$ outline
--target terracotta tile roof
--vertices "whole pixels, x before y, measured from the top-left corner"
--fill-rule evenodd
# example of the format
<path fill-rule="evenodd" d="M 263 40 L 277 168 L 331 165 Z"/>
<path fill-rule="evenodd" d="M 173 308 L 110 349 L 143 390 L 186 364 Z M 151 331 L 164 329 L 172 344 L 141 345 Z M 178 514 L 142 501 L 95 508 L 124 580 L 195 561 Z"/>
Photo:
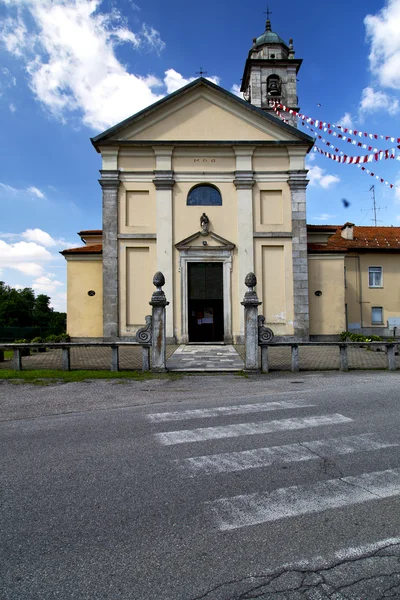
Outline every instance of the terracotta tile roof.
<path fill-rule="evenodd" d="M 328 245 L 308 243 L 308 249 L 312 251 L 329 252 L 346 252 L 354 250 L 393 251 L 400 251 L 400 227 L 382 227 L 354 226 L 353 231 L 353 240 L 344 239 L 341 235 L 344 226 L 337 226 L 336 232 L 328 238 Z M 308 226 L 309 231 L 314 231 Z M 310 226 L 313 228 L 320 226 Z"/>
<path fill-rule="evenodd" d="M 60 252 L 62 255 L 75 254 L 102 254 L 102 244 L 93 244 L 91 245 L 74 248 L 70 248 Z"/>
<path fill-rule="evenodd" d="M 102 230 L 81 230 L 83 231 L 79 231 L 78 234 L 80 236 L 91 236 L 89 235 L 97 236 L 102 235 Z"/>

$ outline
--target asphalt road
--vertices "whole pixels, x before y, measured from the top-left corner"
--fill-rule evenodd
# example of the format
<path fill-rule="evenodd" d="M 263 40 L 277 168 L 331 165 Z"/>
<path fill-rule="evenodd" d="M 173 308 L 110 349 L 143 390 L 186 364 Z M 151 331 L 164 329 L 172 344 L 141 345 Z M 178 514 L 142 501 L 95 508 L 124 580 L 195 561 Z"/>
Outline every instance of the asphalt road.
<path fill-rule="evenodd" d="M 1 519 L 0 524 L 0 598 L 6 600 L 89 599 L 182 600 L 297 599 L 370 600 L 400 597 L 400 373 L 286 374 L 267 376 L 203 376 L 141 382 L 102 381 L 44 386 L 0 384 Z"/>

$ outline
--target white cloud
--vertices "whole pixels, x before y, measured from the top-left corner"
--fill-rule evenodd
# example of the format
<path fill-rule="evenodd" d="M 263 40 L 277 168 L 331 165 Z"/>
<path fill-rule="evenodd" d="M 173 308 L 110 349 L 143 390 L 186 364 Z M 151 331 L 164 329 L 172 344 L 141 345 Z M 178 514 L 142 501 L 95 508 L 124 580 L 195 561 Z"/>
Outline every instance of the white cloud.
<path fill-rule="evenodd" d="M 312 166 L 309 166 L 308 177 L 310 181 L 310 185 L 317 186 L 327 189 L 332 185 L 339 182 L 340 178 L 333 175 L 325 174 L 325 170 L 316 165 Z"/>
<path fill-rule="evenodd" d="M 45 196 L 43 192 L 41 190 L 34 186 L 32 186 L 27 189 L 27 192 L 36 196 L 41 199 L 45 198 Z"/>
<path fill-rule="evenodd" d="M 131 32 L 121 13 L 115 9 L 108 13 L 100 12 L 101 0 L 0 0 L 17 11 L 14 17 L 8 18 L 3 24 L 2 40 L 7 50 L 24 60 L 30 81 L 31 88 L 38 99 L 55 117 L 64 120 L 72 113 L 79 111 L 85 124 L 96 129 L 102 129 L 116 123 L 159 99 L 161 95 L 153 91 L 162 85 L 161 81 L 152 75 L 142 76 L 129 73 L 117 58 L 115 50 L 119 44 L 129 43 L 136 49 L 149 49 L 160 52 L 164 46 L 157 31 L 144 23 L 138 33 Z M 34 28 L 30 25 L 33 18 Z"/>
<path fill-rule="evenodd" d="M 58 287 L 63 287 L 63 283 L 56 280 L 48 273 L 37 278 L 32 285 L 32 289 L 33 288 L 36 294 L 50 294 L 57 291 Z"/>
<path fill-rule="evenodd" d="M 196 79 L 196 77 L 184 78 L 181 74 L 177 72 L 173 69 L 170 69 L 165 72 L 164 83 L 166 87 L 168 94 L 172 93 L 184 86 L 190 83 Z M 206 79 L 218 85 L 220 80 L 216 75 L 211 77 L 206 77 Z"/>
<path fill-rule="evenodd" d="M 375 91 L 372 87 L 368 87 L 363 90 L 359 108 L 359 112 L 361 117 L 367 113 L 371 113 L 379 111 L 385 110 L 392 116 L 398 113 L 400 108 L 398 100 L 391 96 L 381 91 Z"/>
<path fill-rule="evenodd" d="M 43 246 L 47 247 L 56 246 L 57 242 L 46 232 L 40 229 L 36 228 L 37 229 L 28 229 L 21 234 L 24 239 L 28 241 L 35 242 Z"/>
<path fill-rule="evenodd" d="M 371 48 L 369 56 L 370 66 L 372 73 L 378 77 L 379 81 L 382 86 L 396 89 L 400 89 L 400 38 L 399 34 L 400 28 L 400 0 L 388 0 L 385 7 L 375 15 L 367 15 L 364 20 L 366 28 L 367 38 L 371 44 Z"/>
<path fill-rule="evenodd" d="M 240 86 L 236 84 L 233 84 L 230 91 L 235 95 L 242 99 L 243 99 L 243 95 L 241 91 L 240 90 Z"/>
<path fill-rule="evenodd" d="M 339 124 L 346 128 L 353 128 L 353 119 L 351 114 L 347 112 L 338 120 L 338 124 Z"/>
<path fill-rule="evenodd" d="M 17 112 L 16 111 L 16 108 L 14 104 L 12 103 L 10 103 L 9 106 L 10 111 L 13 113 Z"/>
<path fill-rule="evenodd" d="M 47 196 L 38 188 L 34 186 L 31 186 L 25 189 L 23 188 L 16 188 L 7 184 L 0 182 L 0 191 L 2 191 L 8 195 L 14 195 L 31 196 L 33 195 L 41 199 L 43 199 Z"/>
<path fill-rule="evenodd" d="M 314 220 L 319 221 L 323 221 L 327 222 L 336 217 L 336 215 L 332 215 L 327 213 L 323 213 L 319 215 L 313 217 Z"/>
<path fill-rule="evenodd" d="M 39 276 L 43 275 L 43 264 L 51 261 L 53 257 L 50 252 L 43 247 L 34 242 L 27 242 L 23 241 L 9 244 L 5 241 L 0 239 L 0 268 L 8 268 L 17 270 L 28 275 Z"/>

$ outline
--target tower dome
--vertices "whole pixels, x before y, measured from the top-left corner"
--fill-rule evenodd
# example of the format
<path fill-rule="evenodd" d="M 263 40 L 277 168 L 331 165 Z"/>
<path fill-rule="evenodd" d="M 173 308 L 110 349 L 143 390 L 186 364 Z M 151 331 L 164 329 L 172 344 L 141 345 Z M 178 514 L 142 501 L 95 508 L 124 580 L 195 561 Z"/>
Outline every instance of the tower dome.
<path fill-rule="evenodd" d="M 273 32 L 271 28 L 271 24 L 270 20 L 266 20 L 266 29 L 264 33 L 260 36 L 255 39 L 254 43 L 253 48 L 257 48 L 264 45 L 269 44 L 280 44 L 284 46 L 289 52 L 289 48 L 288 46 L 277 33 Z"/>

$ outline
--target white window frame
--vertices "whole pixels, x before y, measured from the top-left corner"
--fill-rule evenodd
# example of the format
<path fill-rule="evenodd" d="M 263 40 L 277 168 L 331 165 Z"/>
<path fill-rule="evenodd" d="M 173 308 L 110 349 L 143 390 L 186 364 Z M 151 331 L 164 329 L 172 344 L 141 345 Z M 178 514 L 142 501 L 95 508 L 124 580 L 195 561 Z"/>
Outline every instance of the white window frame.
<path fill-rule="evenodd" d="M 371 309 L 371 325 L 381 325 L 384 323 L 383 314 L 383 307 L 381 306 L 372 306 Z M 381 321 L 374 321 L 373 318 L 373 313 L 374 309 L 379 309 L 381 312 Z"/>
<path fill-rule="evenodd" d="M 368 269 L 368 280 L 369 288 L 383 288 L 383 267 L 381 266 L 369 266 Z M 378 285 L 371 285 L 371 282 L 370 277 L 371 273 L 377 273 L 370 270 L 372 269 L 380 269 L 380 284 Z"/>

